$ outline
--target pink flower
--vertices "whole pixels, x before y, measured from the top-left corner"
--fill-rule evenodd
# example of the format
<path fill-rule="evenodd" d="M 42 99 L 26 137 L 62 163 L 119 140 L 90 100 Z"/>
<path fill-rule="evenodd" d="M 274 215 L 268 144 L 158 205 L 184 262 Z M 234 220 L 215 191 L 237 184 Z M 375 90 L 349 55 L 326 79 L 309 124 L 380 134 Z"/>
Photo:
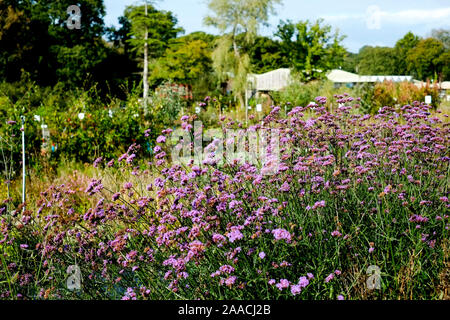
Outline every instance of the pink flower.
<path fill-rule="evenodd" d="M 243 238 L 243 234 L 241 232 L 238 227 L 235 226 L 231 228 L 232 230 L 231 232 L 227 233 L 227 237 L 228 237 L 230 242 L 232 243 L 237 240 L 239 240 Z"/>
<path fill-rule="evenodd" d="M 291 292 L 293 296 L 294 294 L 294 296 L 300 293 L 302 289 L 300 285 L 291 285 Z"/>
<path fill-rule="evenodd" d="M 276 241 L 282 240 L 284 239 L 285 241 L 289 243 L 291 240 L 291 235 L 287 230 L 279 228 L 280 229 L 276 229 L 272 230 L 272 233 Z"/>
<path fill-rule="evenodd" d="M 235 276 L 231 276 L 226 279 L 225 280 L 225 284 L 230 287 L 236 282 L 237 277 Z"/>
<path fill-rule="evenodd" d="M 131 189 L 133 186 L 134 185 L 130 182 L 128 182 L 124 184 L 124 189 Z"/>
<path fill-rule="evenodd" d="M 290 189 L 290 187 L 288 183 L 286 182 L 284 182 L 280 188 L 279 190 L 283 192 L 288 192 Z"/>
<path fill-rule="evenodd" d="M 331 232 L 331 236 L 336 237 L 340 237 L 342 235 L 338 230 L 334 230 L 336 231 Z"/>
<path fill-rule="evenodd" d="M 332 273 L 330 274 L 325 278 L 325 282 L 327 283 L 331 281 L 334 277 L 334 274 Z"/>
<path fill-rule="evenodd" d="M 306 277 L 302 276 L 301 278 L 300 276 L 299 282 L 299 286 L 303 288 L 309 285 L 309 281 Z"/>
<path fill-rule="evenodd" d="M 279 283 L 276 284 L 276 287 L 281 291 L 286 288 L 288 288 L 290 284 L 288 280 L 286 279 L 281 279 Z"/>

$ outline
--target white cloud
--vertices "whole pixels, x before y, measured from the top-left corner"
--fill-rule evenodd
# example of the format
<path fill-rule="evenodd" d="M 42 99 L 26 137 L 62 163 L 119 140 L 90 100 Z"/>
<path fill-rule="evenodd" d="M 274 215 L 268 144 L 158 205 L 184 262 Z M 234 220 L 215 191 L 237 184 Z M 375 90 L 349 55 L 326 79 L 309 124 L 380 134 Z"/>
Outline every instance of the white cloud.
<path fill-rule="evenodd" d="M 450 25 L 450 8 L 430 9 L 412 9 L 393 12 L 384 11 L 377 6 L 373 5 L 368 7 L 365 13 L 353 14 L 322 15 L 322 17 L 329 22 L 341 22 L 347 20 L 358 20 L 365 23 L 368 29 L 380 29 L 384 24 L 395 25 L 416 25 L 420 24 L 435 25 L 440 25 L 444 27 Z"/>
<path fill-rule="evenodd" d="M 440 23 L 449 24 L 450 18 L 450 8 L 443 8 L 441 9 L 417 10 L 418 9 L 404 10 L 397 12 L 389 12 L 381 11 L 381 20 L 391 23 L 406 24 L 431 23 Z"/>

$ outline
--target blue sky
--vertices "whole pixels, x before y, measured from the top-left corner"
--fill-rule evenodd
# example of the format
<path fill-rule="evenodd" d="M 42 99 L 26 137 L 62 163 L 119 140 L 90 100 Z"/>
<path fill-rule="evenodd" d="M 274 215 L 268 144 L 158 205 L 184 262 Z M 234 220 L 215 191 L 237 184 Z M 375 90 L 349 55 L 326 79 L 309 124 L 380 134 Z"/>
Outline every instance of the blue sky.
<path fill-rule="evenodd" d="M 308 19 L 313 21 L 319 18 L 324 18 L 326 23 L 331 25 L 347 36 L 343 45 L 352 52 L 356 52 L 364 45 L 393 46 L 397 40 L 410 31 L 425 38 L 433 28 L 450 28 L 450 0 L 379 0 L 375 1 L 365 0 L 283 0 L 283 4 L 277 7 L 277 15 L 271 18 L 269 27 L 261 29 L 262 34 L 271 36 L 280 20 L 285 20 L 289 19 L 295 22 Z M 196 31 L 202 31 L 217 34 L 217 30 L 203 25 L 203 17 L 208 14 L 207 0 L 159 0 L 154 4 L 158 9 L 172 11 L 176 16 L 180 26 L 184 28 L 186 34 Z M 118 26 L 118 17 L 123 14 L 126 5 L 139 4 L 140 0 L 104 0 L 106 11 L 105 22 L 107 26 L 113 25 Z"/>

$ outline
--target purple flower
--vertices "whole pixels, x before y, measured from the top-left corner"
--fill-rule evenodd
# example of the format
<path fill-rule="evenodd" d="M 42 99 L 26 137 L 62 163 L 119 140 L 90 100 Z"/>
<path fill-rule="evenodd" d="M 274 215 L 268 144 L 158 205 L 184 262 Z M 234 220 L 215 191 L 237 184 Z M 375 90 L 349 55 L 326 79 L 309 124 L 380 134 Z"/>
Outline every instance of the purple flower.
<path fill-rule="evenodd" d="M 243 238 L 243 234 L 240 231 L 238 227 L 235 226 L 231 228 L 233 230 L 227 234 L 227 238 L 228 237 L 230 242 L 232 243 L 237 240 L 239 240 Z"/>
<path fill-rule="evenodd" d="M 309 285 L 309 281 L 306 277 L 302 276 L 301 278 L 300 276 L 299 283 L 300 287 L 304 288 L 305 287 Z"/>
<path fill-rule="evenodd" d="M 131 164 L 133 160 L 136 156 L 135 154 L 131 154 L 131 155 L 127 157 L 126 162 L 130 164 L 130 162 Z"/>
<path fill-rule="evenodd" d="M 104 159 L 101 157 L 100 157 L 96 159 L 93 164 L 94 168 L 97 168 L 99 163 Z"/>
<path fill-rule="evenodd" d="M 153 149 L 154 152 L 157 153 L 158 153 L 162 150 L 160 146 L 155 146 Z"/>
<path fill-rule="evenodd" d="M 332 273 L 330 274 L 325 278 L 325 282 L 327 283 L 331 281 L 334 277 L 334 274 Z"/>
<path fill-rule="evenodd" d="M 338 295 L 337 298 L 339 300 L 345 300 L 344 296 L 340 295 Z"/>
<path fill-rule="evenodd" d="M 276 286 L 281 292 L 284 289 L 289 287 L 290 283 L 287 279 L 281 279 L 279 283 L 276 284 Z"/>
<path fill-rule="evenodd" d="M 225 281 L 225 284 L 230 287 L 234 284 L 237 278 L 236 276 L 232 276 L 228 277 Z"/>
<path fill-rule="evenodd" d="M 235 270 L 232 266 L 228 265 L 224 265 L 219 268 L 219 269 L 221 273 L 227 273 L 229 274 L 235 271 Z"/>
<path fill-rule="evenodd" d="M 260 259 L 264 259 L 266 255 L 263 251 L 259 253 L 259 255 Z"/>
<path fill-rule="evenodd" d="M 325 207 L 325 201 L 323 200 L 321 201 L 319 201 L 314 204 L 312 208 L 314 210 L 319 207 Z"/>
<path fill-rule="evenodd" d="M 128 189 L 127 190 L 132 188 L 133 186 L 134 185 L 130 182 L 128 182 L 124 184 L 124 189 Z"/>
<path fill-rule="evenodd" d="M 272 230 L 272 233 L 276 241 L 282 240 L 284 239 L 285 241 L 289 243 L 291 240 L 291 235 L 287 230 L 279 228 L 280 229 L 276 229 Z"/>
<path fill-rule="evenodd" d="M 338 230 L 334 230 L 336 231 L 331 232 L 331 236 L 336 237 L 340 237 L 342 235 Z"/>
<path fill-rule="evenodd" d="M 300 293 L 301 293 L 302 287 L 299 285 L 291 285 L 291 292 L 293 296 L 294 294 L 294 296 Z"/>
<path fill-rule="evenodd" d="M 120 162 L 129 156 L 128 155 L 126 152 L 125 154 L 123 154 L 118 158 L 118 162 Z"/>
<path fill-rule="evenodd" d="M 156 141 L 158 143 L 164 143 L 166 141 L 166 137 L 164 136 L 159 136 Z"/>
<path fill-rule="evenodd" d="M 283 192 L 288 192 L 290 189 L 290 187 L 288 183 L 286 182 L 284 182 L 280 188 L 279 190 Z"/>

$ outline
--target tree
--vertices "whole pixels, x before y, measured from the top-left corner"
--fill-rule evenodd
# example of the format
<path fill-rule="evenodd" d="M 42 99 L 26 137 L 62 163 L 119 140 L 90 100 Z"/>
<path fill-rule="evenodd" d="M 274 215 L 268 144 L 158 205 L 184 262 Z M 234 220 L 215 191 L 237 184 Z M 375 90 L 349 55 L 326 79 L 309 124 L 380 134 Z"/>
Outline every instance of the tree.
<path fill-rule="evenodd" d="M 289 66 L 280 49 L 280 42 L 267 37 L 262 36 L 258 36 L 253 44 L 244 49 L 248 52 L 250 58 L 251 68 L 251 72 L 256 73 L 263 73 L 268 72 L 275 69 L 289 67 Z"/>
<path fill-rule="evenodd" d="M 410 50 L 406 60 L 407 60 L 408 68 L 412 75 L 421 80 L 433 78 L 437 80 L 442 74 L 446 61 L 448 64 L 448 55 L 442 42 L 433 38 L 421 39 L 415 48 Z"/>
<path fill-rule="evenodd" d="M 357 61 L 358 54 L 356 53 L 349 52 L 347 51 L 344 57 L 342 64 L 342 69 L 349 72 L 356 73 Z"/>
<path fill-rule="evenodd" d="M 0 45 L 2 49 L 0 53 L 0 77 L 11 82 L 19 80 L 24 73 L 28 74 L 30 79 L 41 85 L 53 85 L 61 81 L 68 87 L 81 86 L 89 74 L 93 74 L 100 63 L 105 59 L 107 52 L 102 36 L 104 32 L 103 16 L 105 12 L 102 0 L 80 0 L 76 2 L 82 13 L 81 29 L 68 29 L 66 24 L 69 17 L 67 9 L 74 2 L 70 0 L 53 1 L 49 0 L 0 0 Z"/>
<path fill-rule="evenodd" d="M 169 40 L 176 37 L 176 35 L 184 30 L 176 27 L 177 20 L 171 12 L 159 11 L 153 7 L 148 0 L 144 0 L 144 5 L 136 6 L 128 6 L 125 10 L 125 17 L 130 20 L 131 26 L 128 41 L 134 50 L 143 55 L 143 95 L 144 103 L 146 106 L 148 95 L 148 73 L 149 59 L 155 59 L 161 56 L 164 52 L 168 45 Z"/>
<path fill-rule="evenodd" d="M 30 69 L 28 64 L 23 64 L 28 56 L 32 56 L 32 42 L 26 35 L 29 31 L 30 18 L 25 12 L 25 11 L 12 1 L 0 0 L 0 76 L 8 81 L 18 81 L 21 76 L 21 70 L 28 70 Z"/>
<path fill-rule="evenodd" d="M 365 75 L 392 75 L 396 74 L 396 53 L 394 49 L 389 47 L 379 47 L 365 46 L 360 49 L 357 59 L 357 73 Z"/>
<path fill-rule="evenodd" d="M 213 53 L 212 57 L 214 67 L 221 80 L 227 79 L 227 75 L 232 74 L 233 78 L 232 86 L 235 96 L 238 97 L 241 107 L 245 107 L 244 94 L 247 87 L 247 76 L 250 70 L 250 59 L 248 53 L 243 50 L 243 47 L 253 44 L 258 33 L 259 28 L 261 24 L 267 24 L 268 19 L 270 14 L 275 14 L 274 5 L 280 3 L 282 0 L 209 0 L 208 4 L 208 8 L 212 11 L 212 15 L 205 17 L 204 24 L 217 28 L 222 35 L 217 42 L 217 47 Z M 238 42 L 238 35 L 242 33 L 243 44 Z"/>
<path fill-rule="evenodd" d="M 326 71 L 340 66 L 343 62 L 346 50 L 341 44 L 345 36 L 340 35 L 337 29 L 333 34 L 330 25 L 322 25 L 323 19 L 319 19 L 314 23 L 307 21 L 301 21 L 296 24 L 288 20 L 287 22 L 281 21 L 275 35 L 281 39 L 281 48 L 283 55 L 287 60 L 289 65 L 297 72 L 302 80 L 307 81 L 324 77 Z"/>
<path fill-rule="evenodd" d="M 31 6 L 32 10 L 31 15 L 32 19 L 42 23 L 48 23 L 48 30 L 43 30 L 44 34 L 46 33 L 50 36 L 48 49 L 50 57 L 49 72 L 58 82 L 62 82 L 71 87 L 82 86 L 88 77 L 95 83 L 95 70 L 106 58 L 108 54 L 103 37 L 105 30 L 103 18 L 105 15 L 105 8 L 102 0 L 80 0 L 76 2 L 81 11 L 81 29 L 68 29 L 67 22 L 69 15 L 67 12 L 68 7 L 74 4 L 72 0 L 62 0 L 58 1 L 46 0 L 39 1 L 31 1 Z"/>
<path fill-rule="evenodd" d="M 212 80 L 206 83 L 207 89 L 214 89 L 210 86 L 214 85 L 214 79 L 211 56 L 213 49 L 211 45 L 214 41 L 215 37 L 198 31 L 197 33 L 174 39 L 171 41 L 163 56 L 158 59 L 154 65 L 150 78 L 150 82 L 154 85 L 158 85 L 167 80 L 171 80 L 178 83 L 194 86 L 199 83 L 199 79 L 207 79 Z"/>
<path fill-rule="evenodd" d="M 407 57 L 411 49 L 415 48 L 420 40 L 420 37 L 415 35 L 411 32 L 408 32 L 405 36 L 396 42 L 394 49 L 395 49 L 396 63 L 396 74 L 403 75 L 409 74 L 408 72 Z"/>

